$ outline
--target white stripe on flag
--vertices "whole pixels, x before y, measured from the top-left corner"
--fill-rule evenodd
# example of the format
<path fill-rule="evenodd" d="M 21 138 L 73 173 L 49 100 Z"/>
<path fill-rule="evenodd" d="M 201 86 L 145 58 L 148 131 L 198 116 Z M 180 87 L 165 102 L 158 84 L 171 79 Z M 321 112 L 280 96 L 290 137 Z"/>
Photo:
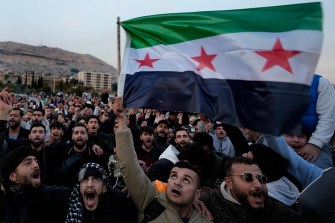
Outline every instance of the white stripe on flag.
<path fill-rule="evenodd" d="M 126 66 L 122 73 L 127 74 L 131 74 L 142 71 L 174 71 L 179 72 L 188 71 L 192 71 L 198 74 L 203 78 L 229 79 L 234 80 L 261 81 L 272 81 L 281 82 L 298 83 L 310 85 L 312 76 L 315 70 L 309 70 L 316 66 L 321 48 L 322 38 L 322 32 L 318 31 L 295 30 L 294 31 L 279 33 L 238 33 L 228 34 L 200 39 L 171 45 L 160 45 L 153 47 L 138 49 L 127 49 L 130 51 L 124 57 L 129 59 L 123 61 Z M 282 45 L 285 50 L 292 50 L 301 51 L 303 52 L 288 59 L 293 73 L 291 73 L 279 66 L 275 66 L 263 72 L 261 72 L 267 60 L 253 51 L 267 50 L 271 51 L 277 39 L 280 39 Z M 199 56 L 201 47 L 204 48 L 207 54 L 219 54 L 213 59 L 212 63 L 217 72 L 214 72 L 207 68 L 197 71 L 198 63 L 190 58 Z M 139 64 L 135 59 L 143 59 L 148 52 L 151 59 L 160 59 L 153 63 L 153 68 L 142 66 L 139 69 Z M 305 77 L 310 74 L 310 78 Z"/>

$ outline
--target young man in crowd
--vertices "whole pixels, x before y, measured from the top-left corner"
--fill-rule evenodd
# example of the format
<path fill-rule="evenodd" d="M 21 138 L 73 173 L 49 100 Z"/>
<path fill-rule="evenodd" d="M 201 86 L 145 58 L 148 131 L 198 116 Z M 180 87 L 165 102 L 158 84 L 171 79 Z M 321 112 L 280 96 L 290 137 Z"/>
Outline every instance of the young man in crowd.
<path fill-rule="evenodd" d="M 54 168 L 48 173 L 48 180 L 51 184 L 62 185 L 66 186 L 71 187 L 77 182 L 77 174 L 80 169 L 85 163 L 92 162 L 98 163 L 106 169 L 107 168 L 108 158 L 105 153 L 102 155 L 102 150 L 98 151 L 89 145 L 87 144 L 88 140 L 88 134 L 86 126 L 78 122 L 73 129 L 72 138 L 73 144 L 69 144 L 61 148 L 54 148 L 48 152 L 54 158 L 47 163 Z"/>
<path fill-rule="evenodd" d="M 274 222 L 302 222 L 301 213 L 293 211 L 293 210 L 277 201 L 274 200 L 269 197 L 266 185 L 267 181 L 267 177 L 263 175 L 259 167 L 255 161 L 244 157 L 234 157 L 227 160 L 225 164 L 225 171 L 226 177 L 220 187 L 220 191 L 210 191 L 202 194 L 201 199 L 214 217 L 214 222 L 228 222 L 232 223 L 251 222 L 265 222 L 269 223 Z"/>
<path fill-rule="evenodd" d="M 68 198 L 70 194 L 70 190 L 62 187 L 54 187 L 46 186 L 41 183 L 40 170 L 35 152 L 29 147 L 20 147 L 10 152 L 3 161 L 1 172 L 1 175 L 3 179 L 2 184 L 4 190 L 0 190 L 0 222 L 64 222 L 68 205 Z"/>
<path fill-rule="evenodd" d="M 65 127 L 62 123 L 58 121 L 55 121 L 51 123 L 50 128 L 50 132 L 51 132 L 49 140 L 49 145 L 55 143 L 59 143 L 63 142 L 63 136 L 65 131 Z"/>
<path fill-rule="evenodd" d="M 44 117 L 45 113 L 46 112 L 42 109 L 39 108 L 35 109 L 34 108 L 33 115 L 31 121 L 27 122 L 25 126 L 26 129 L 30 130 L 30 129 L 33 124 L 34 123 L 38 122 L 42 123 L 45 127 L 46 131 L 46 135 L 45 140 L 47 143 L 49 140 L 50 134 L 50 130 L 49 121 Z"/>
<path fill-rule="evenodd" d="M 70 199 L 69 209 L 67 213 L 66 223 L 75 222 L 111 222 L 109 223 L 118 222 L 137 222 L 137 212 L 135 207 L 129 198 L 126 198 L 126 195 L 115 189 L 112 189 L 109 180 L 107 172 L 99 164 L 93 163 L 86 163 L 80 170 L 78 176 L 78 184 L 75 185 L 72 191 Z"/>
<path fill-rule="evenodd" d="M 167 179 L 174 164 L 178 161 L 179 161 L 178 155 L 184 146 L 188 144 L 191 140 L 189 135 L 187 131 L 181 128 L 176 130 L 175 135 L 175 140 L 174 138 L 175 144 L 176 146 L 171 145 L 159 156 L 159 160 L 151 166 L 148 172 L 148 175 L 151 180 L 155 180 L 157 179 L 166 182 Z"/>
<path fill-rule="evenodd" d="M 144 171 L 147 172 L 148 168 L 150 168 L 154 163 L 158 161 L 159 157 L 162 153 L 163 152 L 153 146 L 153 139 L 154 141 L 153 133 L 154 131 L 152 127 L 146 126 L 140 128 L 140 139 L 141 143 L 140 145 L 136 147 L 136 153 L 141 166 Z"/>
<path fill-rule="evenodd" d="M 115 109 L 122 112 L 118 113 L 118 130 L 116 130 L 116 140 L 117 154 L 120 161 L 122 174 L 130 195 L 141 213 L 144 214 L 153 206 L 159 207 L 162 210 L 155 216 L 146 215 L 145 222 L 208 222 L 199 212 L 192 207 L 193 201 L 200 192 L 200 178 L 195 168 L 187 162 L 178 162 L 171 171 L 165 192 L 158 192 L 155 187 L 146 176 L 137 161 L 136 154 L 134 150 L 133 141 L 130 130 L 127 127 L 127 119 L 125 111 L 123 107 L 121 98 L 117 98 L 115 101 Z"/>
<path fill-rule="evenodd" d="M 235 151 L 234 147 L 227 134 L 222 123 L 216 121 L 213 127 L 215 134 L 211 135 L 213 139 L 213 145 L 217 155 L 221 157 L 226 156 L 234 157 L 235 155 Z"/>
<path fill-rule="evenodd" d="M 23 111 L 18 108 L 13 108 L 9 113 L 8 124 L 8 128 L 6 133 L 6 137 L 13 140 L 17 140 L 21 138 L 27 139 L 28 137 L 29 131 L 25 129 L 20 127 L 23 115 Z"/>
<path fill-rule="evenodd" d="M 159 121 L 158 122 L 158 123 L 153 126 L 155 126 L 154 143 L 154 147 L 158 148 L 159 150 L 164 151 L 169 145 L 168 140 L 167 142 L 167 137 L 169 124 L 167 120 L 163 119 Z"/>

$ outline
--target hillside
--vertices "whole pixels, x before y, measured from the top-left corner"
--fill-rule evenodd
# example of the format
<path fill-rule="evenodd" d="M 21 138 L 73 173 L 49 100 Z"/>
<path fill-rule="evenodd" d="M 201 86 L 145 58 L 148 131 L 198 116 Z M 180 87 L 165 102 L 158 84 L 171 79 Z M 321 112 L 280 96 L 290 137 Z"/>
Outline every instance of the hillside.
<path fill-rule="evenodd" d="M 44 46 L 34 46 L 12 42 L 0 42 L 0 71 L 6 71 L 19 73 L 23 73 L 27 71 L 34 71 L 38 73 L 65 74 L 69 74 L 71 70 L 88 71 L 92 71 L 116 74 L 116 69 L 112 66 L 99 59 L 87 54 L 80 54 L 71 52 L 57 48 L 52 48 Z"/>

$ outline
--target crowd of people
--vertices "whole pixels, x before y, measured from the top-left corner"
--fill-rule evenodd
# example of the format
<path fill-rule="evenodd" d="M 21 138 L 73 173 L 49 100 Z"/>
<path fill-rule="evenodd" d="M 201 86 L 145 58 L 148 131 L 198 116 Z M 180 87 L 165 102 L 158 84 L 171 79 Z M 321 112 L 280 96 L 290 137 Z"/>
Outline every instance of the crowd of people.
<path fill-rule="evenodd" d="M 120 97 L 110 98 L 106 89 L 98 96 L 93 96 L 88 92 L 78 95 L 59 94 L 55 96 L 42 94 L 15 95 L 4 89 L 0 92 L 0 165 L 1 179 L 0 202 L 0 222 L 7 222 L 335 222 L 335 192 L 333 188 L 335 177 L 332 137 L 335 129 L 335 91 L 329 82 L 316 74 L 311 89 L 311 106 L 298 127 L 282 137 L 269 135 L 215 121 L 201 114 L 188 112 L 125 108 Z"/>

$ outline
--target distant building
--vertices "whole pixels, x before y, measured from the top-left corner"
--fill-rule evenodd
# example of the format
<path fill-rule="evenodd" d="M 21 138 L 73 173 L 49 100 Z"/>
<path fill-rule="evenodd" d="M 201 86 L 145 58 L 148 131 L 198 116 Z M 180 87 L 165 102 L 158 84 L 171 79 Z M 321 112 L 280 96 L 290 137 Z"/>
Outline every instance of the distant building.
<path fill-rule="evenodd" d="M 82 82 L 84 86 L 90 86 L 94 88 L 96 90 L 100 90 L 106 88 L 111 88 L 112 83 L 118 82 L 117 81 L 117 77 L 109 73 L 92 72 L 88 72 L 82 71 L 78 73 L 78 80 Z"/>

